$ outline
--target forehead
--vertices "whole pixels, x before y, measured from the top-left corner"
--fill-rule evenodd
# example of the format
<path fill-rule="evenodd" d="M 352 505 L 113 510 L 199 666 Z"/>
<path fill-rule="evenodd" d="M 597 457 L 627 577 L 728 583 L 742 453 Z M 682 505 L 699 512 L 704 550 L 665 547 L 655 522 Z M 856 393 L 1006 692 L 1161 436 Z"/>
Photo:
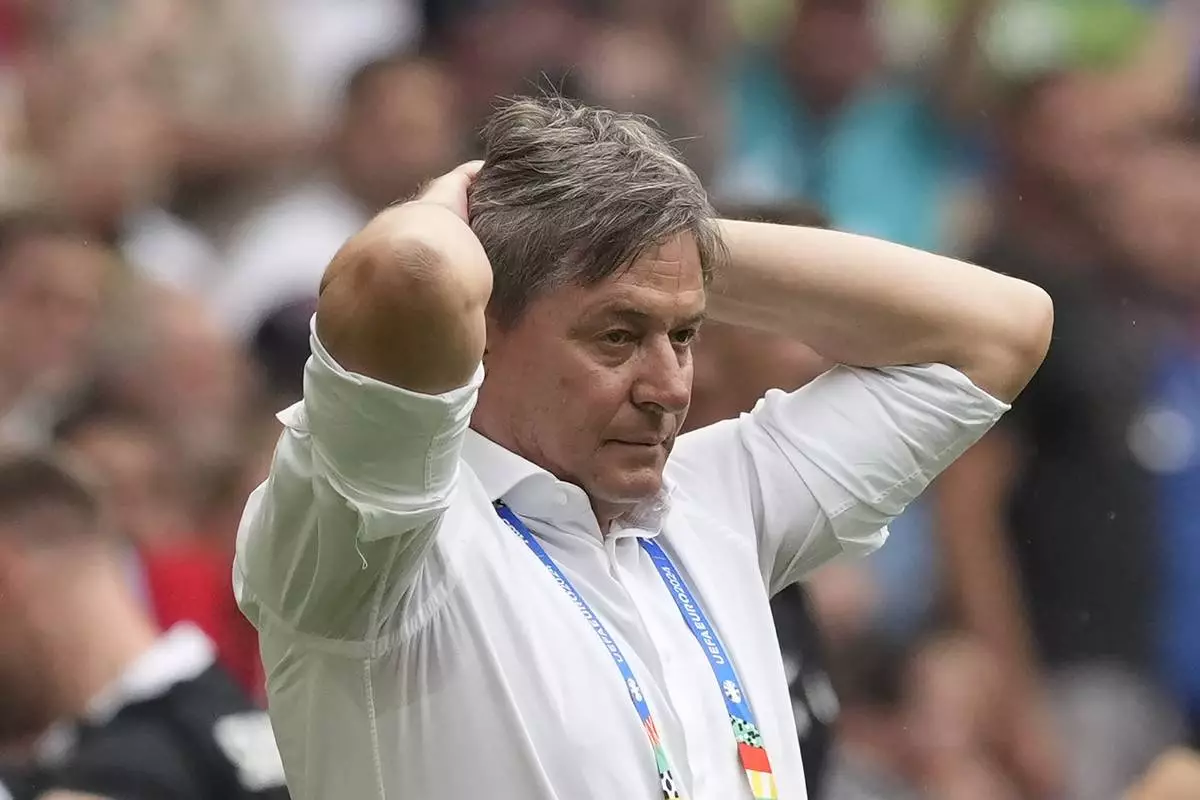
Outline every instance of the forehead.
<path fill-rule="evenodd" d="M 682 233 L 646 251 L 627 268 L 613 276 L 585 290 L 588 297 L 587 308 L 624 302 L 650 313 L 669 315 L 673 313 L 694 314 L 704 309 L 705 289 L 701 260 L 694 237 L 688 233 Z"/>

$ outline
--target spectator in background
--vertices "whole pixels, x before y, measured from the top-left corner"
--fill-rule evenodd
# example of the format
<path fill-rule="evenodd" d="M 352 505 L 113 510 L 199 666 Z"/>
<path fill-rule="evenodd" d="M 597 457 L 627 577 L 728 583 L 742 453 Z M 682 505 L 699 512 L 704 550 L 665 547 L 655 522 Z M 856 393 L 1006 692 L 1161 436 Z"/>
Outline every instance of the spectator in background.
<path fill-rule="evenodd" d="M 716 188 L 727 196 L 755 201 L 805 198 L 820 206 L 836 229 L 880 237 L 923 249 L 948 253 L 958 246 L 950 223 L 965 204 L 951 202 L 961 169 L 982 82 L 979 31 L 994 6 L 994 0 L 970 0 L 958 6 L 946 43 L 917 81 L 897 79 L 887 68 L 877 0 L 789 0 L 775 5 L 786 13 L 762 40 L 750 41 L 734 58 L 725 102 L 728 118 L 725 160 L 717 171 Z M 876 610 L 877 621 L 898 636 L 912 635 L 936 601 L 936 552 L 927 498 L 921 498 L 893 523 L 894 542 L 870 561 L 883 598 Z"/>
<path fill-rule="evenodd" d="M 0 689 L 0 744 L 39 735 L 25 770 L 2 781 L 17 800 L 31 800 L 52 791 L 78 791 L 109 797 L 150 797 L 181 800 L 287 797 L 281 767 L 268 718 L 252 706 L 214 663 L 214 645 L 195 628 L 183 624 L 161 634 L 129 588 L 122 564 L 103 526 L 100 505 L 88 488 L 57 462 L 41 456 L 10 456 L 0 463 Z"/>
<path fill-rule="evenodd" d="M 343 0 L 266 0 L 265 14 L 279 42 L 284 59 L 284 78 L 290 89 L 289 94 L 306 126 L 322 128 L 337 118 L 345 85 L 362 64 L 413 49 L 424 26 L 417 0 L 358 0 L 348 3 Z M 446 0 L 434 0 L 438 6 L 447 5 Z"/>
<path fill-rule="evenodd" d="M 1146 399 L 1155 340 L 1155 319 L 1139 296 L 1128 261 L 1115 253 L 1091 209 L 1092 198 L 1112 190 L 1113 169 L 1139 131 L 1140 119 L 1124 113 L 1099 75 L 1067 73 L 1050 75 L 1012 91 L 998 132 L 1004 164 L 993 190 L 997 229 L 975 258 L 1002 271 L 1039 282 L 1055 299 L 1056 334 L 1044 365 L 1006 419 L 939 479 L 936 489 L 938 524 L 948 554 L 947 577 L 965 623 L 1008 660 L 1006 681 L 1012 698 L 1035 698 L 1037 677 L 1026 667 L 1029 652 L 1052 671 L 1055 713 L 1064 723 L 1067 797 L 1112 797 L 1122 791 L 1172 736 L 1172 726 L 1145 684 L 1152 678 L 1160 512 L 1148 471 L 1131 450 L 1131 434 Z M 1035 767 L 1043 758 L 1038 737 L 1014 737 L 1014 753 Z M 1040 714 L 1040 703 L 1010 702 L 1005 711 L 1014 715 Z M 1132 708 L 1147 719 L 1131 747 Z M 1023 600 L 1029 611 L 1030 629 L 1014 612 Z"/>
<path fill-rule="evenodd" d="M 377 211 L 414 193 L 422 181 L 453 166 L 465 148 L 457 113 L 456 86 L 437 62 L 417 57 L 395 56 L 363 64 L 346 86 L 341 115 L 333 137 L 331 167 L 243 220 L 235 232 L 227 255 L 226 277 L 212 290 L 212 304 L 220 320 L 240 339 L 246 339 L 277 305 L 294 299 L 315 298 L 322 271 L 337 249 Z"/>
<path fill-rule="evenodd" d="M 758 200 L 807 198 L 823 208 L 836 228 L 885 238 L 912 246 L 945 251 L 949 240 L 944 226 L 948 185 L 960 147 L 951 124 L 965 116 L 965 106 L 978 80 L 977 31 L 993 0 L 969 0 L 960 12 L 942 62 L 926 87 L 903 86 L 887 80 L 873 0 L 794 0 L 773 41 L 753 45 L 735 61 L 729 100 L 729 154 L 717 185 L 727 195 Z"/>
<path fill-rule="evenodd" d="M 449 2 L 430 33 L 429 48 L 444 58 L 461 93 L 463 104 L 463 117 L 469 129 L 478 129 L 493 110 L 498 97 L 529 94 L 539 86 L 565 96 L 576 96 L 576 65 L 589 45 L 595 29 L 596 17 L 593 12 L 604 4 L 590 0 L 455 0 Z"/>
<path fill-rule="evenodd" d="M 54 434 L 58 447 L 92 476 L 107 514 L 119 538 L 129 584 L 159 627 L 166 629 L 185 621 L 198 627 L 214 642 L 220 663 L 254 699 L 261 696 L 263 685 L 256 636 L 233 602 L 230 564 L 233 529 L 219 534 L 208 527 L 223 505 L 210 496 L 190 507 L 183 486 L 200 483 L 203 476 L 185 469 L 186 462 L 177 457 L 170 439 L 145 415 L 94 389 L 56 424 Z M 251 487 L 239 482 L 233 490 L 239 497 L 232 504 L 236 509 Z M 225 526 L 236 529 L 236 518 Z"/>
<path fill-rule="evenodd" d="M 245 190 L 312 152 L 319 130 L 297 113 L 279 41 L 264 4 L 225 0 L 117 0 L 101 4 L 52 2 L 25 4 L 26 21 L 33 34 L 23 59 L 26 84 L 31 90 L 30 136 L 35 147 L 50 141 L 78 109 L 106 108 L 112 94 L 134 95 L 146 107 L 137 113 L 153 126 L 154 147 L 169 164 L 171 183 L 159 201 L 196 224 L 203 238 L 220 243 L 229 217 L 244 214 L 256 194 Z M 161 212 L 139 220 L 143 234 L 165 237 L 172 232 Z M 189 286 L 202 289 L 202 280 Z"/>
<path fill-rule="evenodd" d="M 130 266 L 143 276 L 186 290 L 198 290 L 217 273 L 218 265 L 215 247 L 196 227 L 166 210 L 173 184 L 175 157 L 168 142 L 166 123 L 149 93 L 129 84 L 119 83 L 74 101 L 37 144 L 46 204 L 64 214 L 92 240 L 112 246 Z"/>
<path fill-rule="evenodd" d="M 1160 341 L 1151 366 L 1150 394 L 1129 433 L 1132 454 L 1153 477 L 1154 495 L 1160 507 L 1161 545 L 1159 596 L 1162 614 L 1156 640 L 1162 673 L 1189 722 L 1193 744 L 1200 747 L 1200 573 L 1200 274 L 1195 270 L 1200 247 L 1200 182 L 1200 157 L 1194 140 L 1185 141 L 1172 137 L 1146 142 L 1120 164 L 1113 189 L 1099 197 L 1100 220 L 1122 254 L 1139 267 L 1138 272 L 1170 310 L 1173 323 Z"/>
<path fill-rule="evenodd" d="M 842 649 L 841 661 L 834 670 L 840 703 L 839 744 L 833 776 L 821 798 L 827 800 L 917 800 L 920 795 L 910 732 L 906 729 L 905 708 L 905 677 L 910 668 L 908 652 L 904 648 L 879 640 L 858 640 Z"/>
<path fill-rule="evenodd" d="M 141 283 L 124 292 L 106 327 L 101 355 L 97 360 L 97 376 L 103 390 L 146 417 L 170 438 L 171 445 L 184 470 L 203 470 L 213 463 L 223 463 L 231 451 L 240 448 L 241 430 L 254 387 L 244 351 L 216 321 L 200 299 L 151 283 Z"/>
<path fill-rule="evenodd" d="M 89 352 L 107 286 L 116 264 L 105 247 L 88 243 L 77 228 L 56 217 L 32 214 L 16 214 L 0 221 L 0 444 L 36 444 L 44 442 L 56 411 L 72 388 Z"/>
<path fill-rule="evenodd" d="M 138 548 L 166 547 L 187 538 L 190 530 L 179 460 L 173 456 L 169 443 L 148 417 L 107 397 L 98 389 L 86 393 L 55 423 L 53 440 L 76 461 L 85 465 L 102 486 L 104 502 L 119 532 Z"/>
<path fill-rule="evenodd" d="M 614 0 L 591 28 L 570 75 L 582 98 L 600 105 L 650 116 L 675 140 L 682 154 L 707 184 L 712 179 L 722 146 L 720 103 L 713 103 L 713 87 L 719 83 L 723 66 L 727 13 L 725 0 Z"/>
<path fill-rule="evenodd" d="M 990 755 L 991 745 L 1003 699 L 992 655 L 970 638 L 948 631 L 918 638 L 910 645 L 900 645 L 869 637 L 854 639 L 835 652 L 834 673 L 842 704 L 838 743 L 825 800 L 1014 800 L 1022 796 Z"/>

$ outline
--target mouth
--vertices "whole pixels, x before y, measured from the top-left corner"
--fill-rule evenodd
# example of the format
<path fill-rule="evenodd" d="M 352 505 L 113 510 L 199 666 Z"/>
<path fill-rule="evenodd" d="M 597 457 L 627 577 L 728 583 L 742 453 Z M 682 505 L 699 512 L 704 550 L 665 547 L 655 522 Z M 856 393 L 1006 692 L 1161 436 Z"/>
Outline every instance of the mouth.
<path fill-rule="evenodd" d="M 647 448 L 660 447 L 665 444 L 665 440 L 661 439 L 613 439 L 608 442 L 614 444 L 631 447 L 640 447 Z"/>

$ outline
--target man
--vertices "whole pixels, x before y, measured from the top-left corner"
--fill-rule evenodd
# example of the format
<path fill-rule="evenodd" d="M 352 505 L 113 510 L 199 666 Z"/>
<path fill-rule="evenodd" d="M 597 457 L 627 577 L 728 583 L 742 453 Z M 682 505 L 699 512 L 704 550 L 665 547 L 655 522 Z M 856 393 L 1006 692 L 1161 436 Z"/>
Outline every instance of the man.
<path fill-rule="evenodd" d="M 897 82 L 888 66 L 880 3 L 869 0 L 804 0 L 779 5 L 791 14 L 770 29 L 771 39 L 739 52 L 729 81 L 728 152 L 718 180 L 727 193 L 757 199 L 808 199 L 821 205 L 837 228 L 882 237 L 913 246 L 943 250 L 953 245 L 953 224 L 961 213 L 955 202 L 955 187 L 968 169 L 966 140 L 980 113 L 979 99 L 986 94 L 980 33 L 995 6 L 995 0 L 967 0 L 955 4 L 953 16 L 931 58 L 921 65 L 922 80 Z"/>
<path fill-rule="evenodd" d="M 197 628 L 181 624 L 161 635 L 129 587 L 124 562 L 103 527 L 98 502 L 86 487 L 56 461 L 40 456 L 18 455 L 0 461 L 0 748 L 23 745 L 29 753 L 26 768 L 0 779 L 15 800 L 58 798 L 64 791 L 83 792 L 114 800 L 171 799 L 287 798 L 281 766 L 266 715 L 252 708 L 238 688 L 215 666 L 215 647 Z"/>
<path fill-rule="evenodd" d="M 107 249 L 87 242 L 83 233 L 60 219 L 40 214 L 12 214 L 0 220 L 0 443 L 30 445 L 45 443 L 52 415 L 72 386 L 87 353 L 100 314 L 105 284 L 112 275 L 113 262 Z"/>
<path fill-rule="evenodd" d="M 948 629 L 930 629 L 906 644 L 897 644 L 868 634 L 847 641 L 834 653 L 835 673 L 842 703 L 838 741 L 825 796 L 828 800 L 901 800 L 905 798 L 971 798 L 975 800 L 1004 800 L 1034 796 L 1019 791 L 991 753 L 997 725 L 1005 718 L 997 710 L 1005 701 L 994 656 L 973 637 Z"/>
<path fill-rule="evenodd" d="M 1056 334 L 1043 366 L 1006 419 L 939 480 L 934 502 L 938 533 L 946 554 L 948 589 L 962 620 L 1005 661 L 1010 754 L 1030 774 L 1057 775 L 1062 797 L 1116 797 L 1173 738 L 1175 725 L 1152 681 L 1158 598 L 1164 595 L 1161 512 L 1150 467 L 1139 457 L 1140 423 L 1151 389 L 1161 323 L 1136 281 L 1137 262 L 1112 246 L 1115 231 L 1130 230 L 1152 249 L 1161 224 L 1171 225 L 1172 213 L 1155 214 L 1156 224 L 1095 215 L 1096 207 L 1123 204 L 1136 195 L 1135 187 L 1111 182 L 1151 127 L 1123 110 L 1122 97 L 1094 74 L 1066 72 L 1013 88 L 1003 114 L 994 118 L 1004 167 L 991 194 L 997 227 L 973 259 L 1037 282 L 1055 298 Z"/>
<path fill-rule="evenodd" d="M 210 477 L 200 470 L 182 470 L 174 448 L 153 419 L 137 408 L 122 402 L 102 387 L 94 386 L 56 423 L 53 431 L 56 447 L 75 463 L 97 477 L 108 522 L 124 541 L 127 580 L 157 624 L 164 629 L 185 621 L 195 625 L 214 641 L 219 664 L 253 697 L 263 690 L 256 632 L 239 612 L 231 595 L 230 561 L 237 516 L 226 525 L 228 533 L 220 543 L 204 523 L 206 517 L 233 503 L 220 503 L 217 496 L 225 491 L 238 496 L 236 509 L 225 514 L 240 514 L 240 505 L 259 477 L 225 489 L 225 483 L 236 483 L 221 474 Z"/>
<path fill-rule="evenodd" d="M 981 269 L 880 242 L 824 231 L 716 220 L 701 185 L 653 129 L 635 118 L 549 99 L 516 101 L 497 111 L 483 131 L 487 158 L 436 180 L 418 200 L 388 209 L 348 243 L 330 265 L 319 298 L 303 402 L 289 409 L 269 480 L 250 497 L 240 536 L 236 581 L 242 607 L 259 628 L 275 727 L 293 793 L 299 797 L 685 798 L 805 797 L 804 778 L 768 597 L 839 553 L 861 553 L 881 544 L 885 522 L 997 419 L 1037 366 L 1049 338 L 1051 306 L 1040 289 Z M 771 393 L 753 414 L 676 438 L 691 398 L 691 340 L 705 314 L 724 322 L 763 326 L 805 341 L 830 360 L 884 369 L 837 368 L 798 393 Z M 728 265 L 709 289 L 717 255 L 728 250 Z"/>
<path fill-rule="evenodd" d="M 249 339 L 259 324 L 281 303 L 314 298 L 324 268 L 335 251 L 377 211 L 412 194 L 429 175 L 441 173 L 458 162 L 464 144 L 455 100 L 457 87 L 438 62 L 423 58 L 402 56 L 375 59 L 359 67 L 347 82 L 331 140 L 328 166 L 241 221 L 235 228 L 226 257 L 228 267 L 223 278 L 206 290 L 218 317 L 238 338 Z"/>

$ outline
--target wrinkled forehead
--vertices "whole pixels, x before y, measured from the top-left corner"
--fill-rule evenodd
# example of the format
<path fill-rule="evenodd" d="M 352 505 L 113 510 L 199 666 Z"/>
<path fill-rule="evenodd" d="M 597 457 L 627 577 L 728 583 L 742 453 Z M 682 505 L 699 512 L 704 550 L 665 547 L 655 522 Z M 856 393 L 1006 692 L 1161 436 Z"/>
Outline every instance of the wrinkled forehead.
<path fill-rule="evenodd" d="M 702 263 L 695 238 L 690 233 L 681 233 L 645 251 L 625 269 L 619 271 L 613 278 L 613 283 L 623 283 L 651 288 L 687 291 L 704 288 Z"/>
<path fill-rule="evenodd" d="M 534 298 L 527 311 L 521 315 L 521 324 L 548 324 L 554 327 L 574 329 L 601 327 L 622 321 L 638 323 L 642 327 L 670 327 L 703 316 L 706 302 L 705 278 L 696 242 L 690 234 L 682 234 L 645 251 L 626 266 L 596 281 L 570 282 L 556 286 Z"/>
<path fill-rule="evenodd" d="M 705 284 L 701 260 L 695 240 L 690 234 L 680 234 L 644 252 L 627 267 L 609 278 L 589 287 L 589 307 L 626 304 L 643 310 L 647 313 L 665 317 L 694 315 L 702 312 L 705 305 Z"/>

